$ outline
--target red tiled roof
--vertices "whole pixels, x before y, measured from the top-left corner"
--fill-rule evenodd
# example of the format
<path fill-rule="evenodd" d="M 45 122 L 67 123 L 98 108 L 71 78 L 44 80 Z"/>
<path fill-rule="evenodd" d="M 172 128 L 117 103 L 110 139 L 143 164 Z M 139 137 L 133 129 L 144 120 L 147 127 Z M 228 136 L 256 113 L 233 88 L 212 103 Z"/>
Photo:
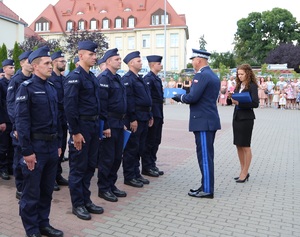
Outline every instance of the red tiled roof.
<path fill-rule="evenodd" d="M 164 1 L 160 0 L 111 0 L 107 1 L 91 0 L 82 1 L 72 0 L 59 0 L 55 6 L 49 5 L 36 19 L 30 26 L 31 30 L 35 30 L 35 22 L 39 20 L 41 17 L 46 18 L 50 21 L 50 32 L 53 33 L 65 32 L 66 28 L 66 23 L 70 20 L 77 22 L 82 19 L 89 23 L 91 19 L 95 18 L 101 23 L 104 17 L 110 19 L 110 30 L 114 30 L 114 19 L 120 16 L 123 20 L 123 30 L 127 30 L 127 19 L 131 16 L 135 17 L 136 21 L 135 28 L 154 28 L 163 27 L 163 25 L 151 25 L 151 14 L 152 14 L 159 9 L 164 9 Z M 183 27 L 187 28 L 186 24 L 185 15 L 178 15 L 169 3 L 167 1 L 167 12 L 169 16 L 169 23 L 168 27 Z M 107 11 L 104 14 L 99 12 L 103 10 Z M 126 9 L 131 9 L 131 11 L 123 11 Z M 81 11 L 84 14 L 76 14 Z M 132 30 L 130 27 L 128 30 Z"/>
<path fill-rule="evenodd" d="M 27 23 L 21 18 L 16 14 L 2 2 L 0 2 L 0 16 L 4 17 L 11 20 L 15 21 L 24 25 L 27 25 Z"/>

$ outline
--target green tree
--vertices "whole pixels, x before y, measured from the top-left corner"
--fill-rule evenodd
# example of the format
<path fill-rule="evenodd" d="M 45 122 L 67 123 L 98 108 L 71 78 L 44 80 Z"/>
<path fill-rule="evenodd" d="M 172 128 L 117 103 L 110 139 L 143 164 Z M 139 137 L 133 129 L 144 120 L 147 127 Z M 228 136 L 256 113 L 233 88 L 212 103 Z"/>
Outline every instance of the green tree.
<path fill-rule="evenodd" d="M 7 49 L 6 45 L 3 43 L 0 49 L 0 66 L 2 67 L 1 63 L 6 59 L 8 58 Z"/>
<path fill-rule="evenodd" d="M 238 28 L 234 39 L 236 58 L 237 64 L 248 63 L 253 66 L 258 66 L 262 64 L 268 53 L 282 43 L 300 42 L 300 36 L 299 31 L 300 25 L 288 10 L 279 8 L 274 8 L 270 11 L 265 11 L 261 13 L 255 12 L 250 13 L 247 18 L 240 19 L 237 23 Z"/>
<path fill-rule="evenodd" d="M 226 65 L 225 65 L 221 63 L 220 63 L 218 67 L 219 69 L 219 74 L 220 74 L 219 76 L 220 80 L 225 76 L 229 75 L 230 73 L 230 68 L 226 67 Z"/>
<path fill-rule="evenodd" d="M 234 54 L 229 52 L 221 53 L 213 52 L 210 57 L 210 65 L 211 67 L 216 69 L 218 68 L 220 64 L 222 64 L 229 68 L 235 68 L 236 66 L 235 57 L 234 59 Z"/>
<path fill-rule="evenodd" d="M 14 47 L 12 54 L 12 57 L 14 61 L 15 65 L 15 71 L 19 70 L 21 68 L 19 59 L 18 58 L 22 53 L 23 52 L 20 48 L 17 42 L 15 42 Z"/>
<path fill-rule="evenodd" d="M 73 61 L 71 59 L 69 66 L 69 70 L 70 72 L 74 70 L 76 67 Z"/>

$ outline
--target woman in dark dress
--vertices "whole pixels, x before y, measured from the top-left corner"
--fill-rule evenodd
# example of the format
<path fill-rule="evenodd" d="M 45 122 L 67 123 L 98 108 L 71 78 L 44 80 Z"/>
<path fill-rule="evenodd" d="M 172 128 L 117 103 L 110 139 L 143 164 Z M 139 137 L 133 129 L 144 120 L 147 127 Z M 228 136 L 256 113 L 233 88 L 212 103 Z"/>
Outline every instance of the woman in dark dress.
<path fill-rule="evenodd" d="M 236 146 L 241 168 L 240 172 L 239 177 L 234 178 L 237 183 L 243 183 L 249 179 L 249 169 L 252 157 L 251 146 L 251 139 L 255 116 L 253 108 L 257 108 L 259 104 L 258 91 L 258 87 L 256 78 L 254 73 L 250 65 L 246 64 L 241 64 L 237 69 L 236 83 L 236 87 L 234 93 L 249 92 L 251 97 L 252 101 L 247 103 L 239 103 L 237 100 L 231 99 L 231 103 L 235 105 L 233 117 L 233 130 L 234 140 L 233 142 Z"/>

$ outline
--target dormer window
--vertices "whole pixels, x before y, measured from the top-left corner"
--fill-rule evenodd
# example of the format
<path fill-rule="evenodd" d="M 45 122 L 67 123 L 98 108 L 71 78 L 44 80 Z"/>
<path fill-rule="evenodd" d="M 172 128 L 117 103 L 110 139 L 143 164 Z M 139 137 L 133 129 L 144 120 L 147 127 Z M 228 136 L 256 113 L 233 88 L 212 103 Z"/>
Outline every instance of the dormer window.
<path fill-rule="evenodd" d="M 38 32 L 42 32 L 49 31 L 50 27 L 49 21 L 44 18 L 40 18 L 35 24 L 35 31 Z"/>
<path fill-rule="evenodd" d="M 135 26 L 135 18 L 132 16 L 131 15 L 128 19 L 128 28 L 134 28 Z"/>
<path fill-rule="evenodd" d="M 83 20 L 79 20 L 78 23 L 78 30 L 84 30 L 85 28 L 85 21 Z"/>
<path fill-rule="evenodd" d="M 160 25 L 169 24 L 169 14 L 167 13 L 165 18 L 165 14 L 164 10 L 160 9 L 159 9 L 151 15 L 151 25 Z"/>
<path fill-rule="evenodd" d="M 104 18 L 102 21 L 102 29 L 109 29 L 109 19 L 108 18 Z"/>
<path fill-rule="evenodd" d="M 107 13 L 107 11 L 103 9 L 103 10 L 100 11 L 100 13 Z"/>
<path fill-rule="evenodd" d="M 66 27 L 66 31 L 70 31 L 73 30 L 74 26 L 73 21 L 69 20 L 68 22 L 67 20 Z"/>
<path fill-rule="evenodd" d="M 115 28 L 122 28 L 122 18 L 118 17 L 115 19 Z"/>

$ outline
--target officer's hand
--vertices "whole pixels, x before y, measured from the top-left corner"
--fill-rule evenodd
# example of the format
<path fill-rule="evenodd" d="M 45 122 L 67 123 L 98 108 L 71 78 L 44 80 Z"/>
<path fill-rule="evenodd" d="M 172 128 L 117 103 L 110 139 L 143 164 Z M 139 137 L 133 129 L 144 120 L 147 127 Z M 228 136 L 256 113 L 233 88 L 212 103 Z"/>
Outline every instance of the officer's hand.
<path fill-rule="evenodd" d="M 110 138 L 111 136 L 111 129 L 107 129 L 103 131 L 103 134 L 106 138 Z"/>
<path fill-rule="evenodd" d="M 34 170 L 35 166 L 35 163 L 37 163 L 35 154 L 33 152 L 33 154 L 28 156 L 24 156 L 24 161 L 27 166 L 27 167 L 30 171 Z"/>
<path fill-rule="evenodd" d="M 180 100 L 181 96 L 181 94 L 176 94 L 178 95 L 175 95 L 172 99 L 177 102 L 181 102 L 181 98 Z"/>
<path fill-rule="evenodd" d="M 136 120 L 130 123 L 130 129 L 133 133 L 136 132 L 138 125 L 137 121 Z"/>
<path fill-rule="evenodd" d="M 127 128 L 124 124 L 124 130 L 127 130 Z"/>
<path fill-rule="evenodd" d="M 60 157 L 62 153 L 62 149 L 60 148 L 58 148 L 58 156 Z"/>
<path fill-rule="evenodd" d="M 81 133 L 77 133 L 79 134 L 73 135 L 72 136 L 74 142 L 74 146 L 78 151 L 82 149 L 82 143 L 86 143 L 85 142 L 84 138 Z"/>
<path fill-rule="evenodd" d="M 2 123 L 1 125 L 0 123 L 0 131 L 4 132 L 6 129 L 6 123 Z"/>
<path fill-rule="evenodd" d="M 154 122 L 153 116 L 149 121 L 148 126 L 148 127 L 152 127 Z"/>

